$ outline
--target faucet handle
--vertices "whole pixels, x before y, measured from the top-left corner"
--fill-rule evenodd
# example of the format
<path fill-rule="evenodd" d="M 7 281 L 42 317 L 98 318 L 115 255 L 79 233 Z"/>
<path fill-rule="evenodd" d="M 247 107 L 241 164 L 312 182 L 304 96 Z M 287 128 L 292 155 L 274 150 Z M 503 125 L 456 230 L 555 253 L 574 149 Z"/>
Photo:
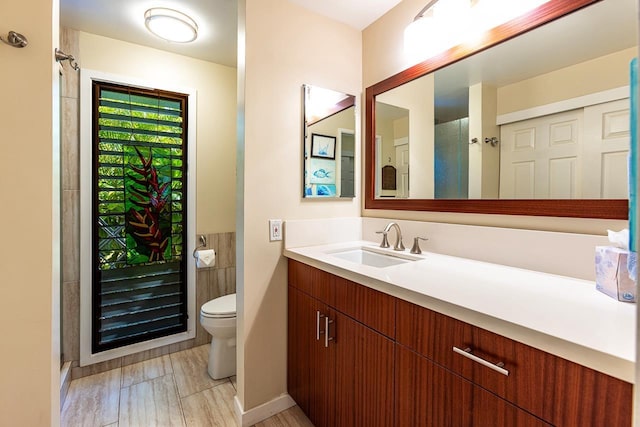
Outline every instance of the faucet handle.
<path fill-rule="evenodd" d="M 412 249 L 411 248 L 410 253 L 415 254 L 420 254 L 422 253 L 421 249 L 419 245 L 419 240 L 423 240 L 425 241 L 429 239 L 427 238 L 419 237 L 415 237 Z"/>
<path fill-rule="evenodd" d="M 389 248 L 390 246 L 388 242 L 387 235 L 388 234 L 387 232 L 383 230 L 384 231 L 376 231 L 376 234 L 382 234 L 383 236 L 382 243 L 381 241 L 380 247 L 383 248 Z"/>

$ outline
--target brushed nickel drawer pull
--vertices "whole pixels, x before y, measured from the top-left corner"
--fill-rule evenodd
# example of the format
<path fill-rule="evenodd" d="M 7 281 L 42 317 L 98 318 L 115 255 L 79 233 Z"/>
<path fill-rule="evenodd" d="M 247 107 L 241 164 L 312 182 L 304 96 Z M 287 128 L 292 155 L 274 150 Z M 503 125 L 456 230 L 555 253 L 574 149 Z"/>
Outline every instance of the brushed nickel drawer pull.
<path fill-rule="evenodd" d="M 503 368 L 505 363 L 501 362 L 495 364 L 485 360 L 479 357 L 472 354 L 472 350 L 468 347 L 464 349 L 464 350 L 454 346 L 453 351 L 478 363 L 489 368 L 498 372 L 506 376 L 509 376 L 509 371 Z"/>
<path fill-rule="evenodd" d="M 317 311 L 316 322 L 316 340 L 319 341 L 320 339 L 320 335 L 324 333 L 326 332 L 320 330 L 320 319 L 326 316 L 320 313 L 320 311 Z"/>
<path fill-rule="evenodd" d="M 334 322 L 333 321 L 332 319 L 331 321 L 327 315 L 325 318 L 325 347 L 328 347 L 329 345 L 329 341 L 333 340 L 333 337 L 329 337 L 329 325 Z"/>

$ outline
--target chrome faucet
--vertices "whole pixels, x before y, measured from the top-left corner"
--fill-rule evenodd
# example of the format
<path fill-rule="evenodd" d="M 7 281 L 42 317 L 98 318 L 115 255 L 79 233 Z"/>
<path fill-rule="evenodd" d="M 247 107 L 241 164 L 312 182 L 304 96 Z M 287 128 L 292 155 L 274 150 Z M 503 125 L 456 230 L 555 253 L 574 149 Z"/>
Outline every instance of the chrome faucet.
<path fill-rule="evenodd" d="M 405 249 L 402 239 L 402 234 L 400 228 L 398 224 L 394 222 L 390 222 L 383 231 L 378 231 L 377 234 L 383 234 L 383 240 L 380 247 L 386 248 L 390 247 L 387 239 L 387 235 L 391 228 L 395 228 L 396 232 L 396 241 L 394 246 L 394 250 L 399 251 L 404 251 Z"/>

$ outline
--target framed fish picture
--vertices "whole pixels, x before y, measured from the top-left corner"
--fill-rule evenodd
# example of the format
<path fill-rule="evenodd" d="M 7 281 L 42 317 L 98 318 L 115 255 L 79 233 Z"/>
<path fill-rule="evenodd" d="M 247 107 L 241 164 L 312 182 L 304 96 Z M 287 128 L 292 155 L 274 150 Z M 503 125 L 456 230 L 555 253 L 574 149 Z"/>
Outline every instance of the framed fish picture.
<path fill-rule="evenodd" d="M 336 137 L 312 133 L 311 138 L 311 156 L 318 158 L 335 159 Z"/>
<path fill-rule="evenodd" d="M 313 158 L 310 160 L 309 183 L 314 184 L 336 184 L 336 162 L 333 160 Z"/>

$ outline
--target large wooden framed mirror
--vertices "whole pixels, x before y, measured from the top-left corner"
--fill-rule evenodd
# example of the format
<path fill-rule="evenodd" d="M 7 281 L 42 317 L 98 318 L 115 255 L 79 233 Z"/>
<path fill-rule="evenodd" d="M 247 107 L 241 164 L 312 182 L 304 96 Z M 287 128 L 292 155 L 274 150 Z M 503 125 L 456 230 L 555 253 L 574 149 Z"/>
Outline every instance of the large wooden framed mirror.
<path fill-rule="evenodd" d="M 619 219 L 628 219 L 627 155 L 629 147 L 629 60 L 637 55 L 637 14 L 634 0 L 550 0 L 527 14 L 489 31 L 483 42 L 472 48 L 460 45 L 384 80 L 366 89 L 365 156 L 365 209 L 380 209 Z"/>

